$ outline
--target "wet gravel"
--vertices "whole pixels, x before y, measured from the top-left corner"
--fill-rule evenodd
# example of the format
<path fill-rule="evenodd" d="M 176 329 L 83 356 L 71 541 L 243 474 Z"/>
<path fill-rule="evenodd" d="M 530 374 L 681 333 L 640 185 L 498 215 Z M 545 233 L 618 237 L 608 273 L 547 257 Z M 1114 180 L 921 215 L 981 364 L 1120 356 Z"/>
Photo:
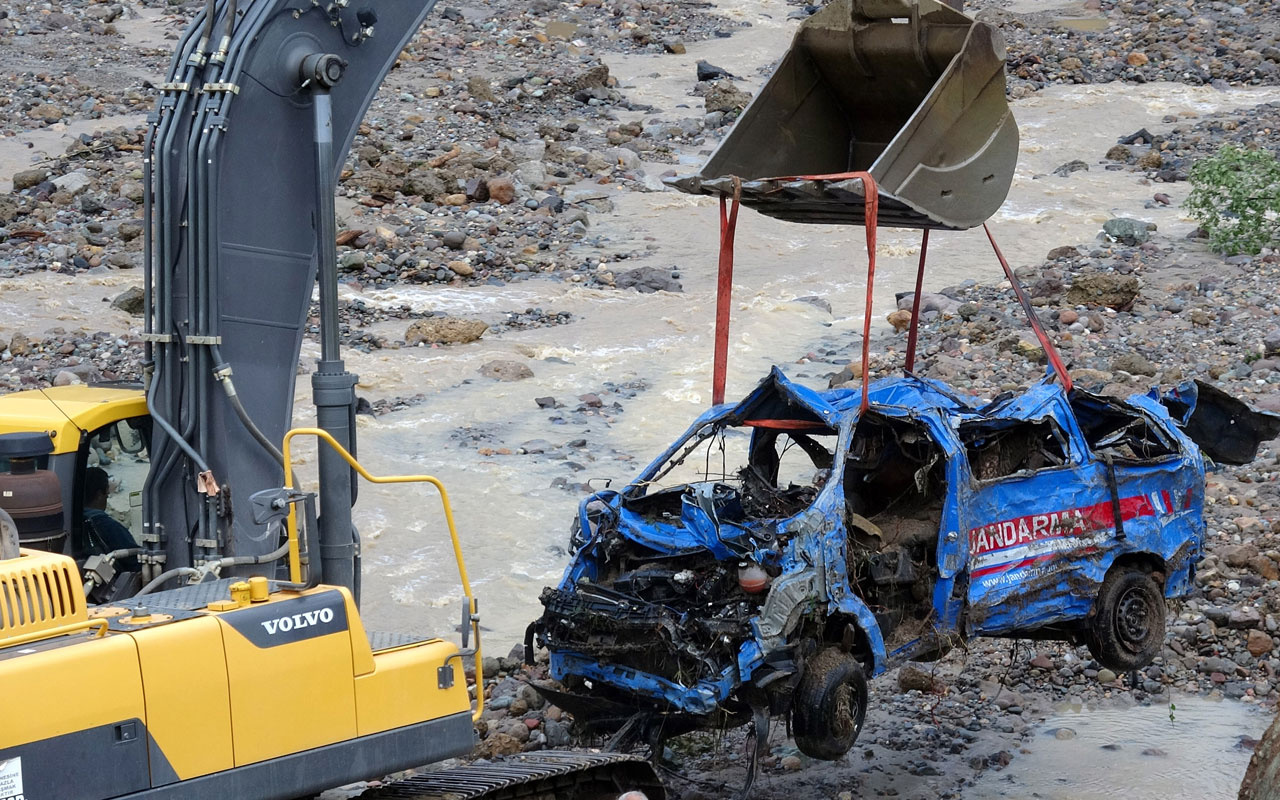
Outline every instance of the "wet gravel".
<path fill-rule="evenodd" d="M 1204 2 L 1181 0 L 1169 3 L 1129 2 L 1122 0 L 1086 0 L 1077 13 L 1060 10 L 1030 13 L 1011 13 L 997 3 L 977 2 L 968 7 L 981 9 L 978 16 L 998 24 L 1007 39 L 1011 95 L 1017 98 L 1051 83 L 1104 83 L 1114 81 L 1137 83 L 1165 81 L 1195 85 L 1274 85 L 1280 81 L 1280 50 L 1276 42 L 1280 27 L 1271 0 L 1245 0 L 1241 2 Z"/>

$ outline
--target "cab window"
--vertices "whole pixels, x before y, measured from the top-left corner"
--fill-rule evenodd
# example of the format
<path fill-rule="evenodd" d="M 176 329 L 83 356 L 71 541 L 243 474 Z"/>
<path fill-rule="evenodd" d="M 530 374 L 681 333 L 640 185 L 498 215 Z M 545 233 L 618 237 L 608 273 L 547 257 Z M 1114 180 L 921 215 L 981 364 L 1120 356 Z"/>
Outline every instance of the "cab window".
<path fill-rule="evenodd" d="M 151 420 L 146 415 L 117 421 L 91 432 L 86 439 L 85 468 L 80 480 L 81 496 L 77 500 L 81 506 L 79 523 L 83 526 L 84 517 L 103 511 L 113 520 L 126 527 L 135 541 L 140 543 L 142 531 L 142 489 L 150 467 L 149 449 Z M 96 476 L 90 481 L 90 473 L 99 469 L 108 477 L 104 508 L 101 497 L 88 497 L 90 488 L 98 495 L 101 478 Z"/>

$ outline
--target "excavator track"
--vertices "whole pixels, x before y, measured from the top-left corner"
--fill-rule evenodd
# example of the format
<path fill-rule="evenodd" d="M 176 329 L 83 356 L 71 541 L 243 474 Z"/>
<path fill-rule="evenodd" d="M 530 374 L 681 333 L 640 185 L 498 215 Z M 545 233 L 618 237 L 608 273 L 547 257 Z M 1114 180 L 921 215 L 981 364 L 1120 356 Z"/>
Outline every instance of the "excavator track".
<path fill-rule="evenodd" d="M 387 799 L 440 800 L 526 800 L 613 800 L 625 792 L 638 790 L 651 800 L 663 800 L 666 795 L 661 783 L 649 762 L 635 756 L 617 753 L 544 752 L 514 756 L 501 760 L 416 775 L 360 794 L 361 800 Z"/>

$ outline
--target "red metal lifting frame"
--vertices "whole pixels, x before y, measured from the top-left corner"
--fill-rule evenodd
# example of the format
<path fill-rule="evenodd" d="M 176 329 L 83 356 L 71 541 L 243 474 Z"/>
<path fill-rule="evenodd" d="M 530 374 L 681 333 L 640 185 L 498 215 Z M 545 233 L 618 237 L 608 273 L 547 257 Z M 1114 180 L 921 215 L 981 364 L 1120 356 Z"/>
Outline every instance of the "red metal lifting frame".
<path fill-rule="evenodd" d="M 735 235 L 741 200 L 741 182 L 735 177 L 732 197 L 722 194 L 720 198 L 720 242 L 712 391 L 713 406 L 724 402 L 726 381 Z M 862 378 L 860 413 L 867 410 L 869 403 L 869 385 L 866 377 L 869 371 L 869 352 L 876 259 L 876 242 L 879 196 L 874 177 L 861 171 L 820 175 L 794 176 L 768 179 L 780 181 L 803 180 L 839 180 L 858 179 L 862 184 L 866 200 L 865 223 L 868 268 L 861 356 Z M 1073 388 L 1072 380 L 1058 352 L 1041 325 L 1030 301 L 995 241 L 988 225 L 984 224 L 983 228 L 996 256 L 1020 303 L 1036 336 L 1045 352 L 1055 374 L 1067 393 Z M 923 234 L 909 329 L 904 371 L 908 375 L 913 372 L 918 336 L 919 315 L 930 230 L 925 228 Z"/>

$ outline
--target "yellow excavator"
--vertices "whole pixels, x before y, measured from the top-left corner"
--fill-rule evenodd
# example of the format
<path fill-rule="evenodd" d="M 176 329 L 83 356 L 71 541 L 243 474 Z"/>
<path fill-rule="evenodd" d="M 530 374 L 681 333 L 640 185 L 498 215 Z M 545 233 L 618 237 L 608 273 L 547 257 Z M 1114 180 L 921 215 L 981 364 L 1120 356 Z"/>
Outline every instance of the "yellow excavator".
<path fill-rule="evenodd" d="M 3 800 L 141 798 L 293 798 L 469 754 L 484 703 L 478 616 L 444 487 L 431 476 L 371 476 L 356 459 L 354 376 L 345 370 L 339 349 L 333 188 L 356 129 L 381 81 L 433 3 L 418 1 L 209 0 L 180 40 L 147 130 L 144 151 L 145 348 L 142 386 L 71 386 L 13 393 L 0 399 L 0 796 Z M 365 629 L 359 611 L 359 541 L 351 516 L 359 478 L 436 492 L 456 557 L 462 598 L 461 646 L 432 635 L 379 634 Z M 617 753 L 546 753 L 433 772 L 381 790 L 403 797 L 613 797 L 630 788 L 661 798 L 663 790 L 649 763 Z M 318 427 L 289 430 L 300 346 L 316 282 L 320 285 L 321 357 L 312 375 Z M 303 491 L 294 480 L 291 455 L 299 436 L 320 440 L 319 492 Z"/>
<path fill-rule="evenodd" d="M 259 496 L 258 520 L 284 527 L 288 579 L 215 580 L 137 596 L 114 605 L 88 605 L 74 560 L 65 555 L 18 547 L 18 529 L 9 513 L 0 511 L 0 685 L 6 690 L 0 727 L 0 797 L 10 800 L 33 798 L 293 798 L 470 753 L 474 743 L 473 723 L 484 710 L 483 688 L 469 696 L 466 655 L 477 687 L 483 687 L 478 618 L 445 488 L 432 476 L 372 476 L 323 429 L 290 430 L 283 441 L 286 466 L 295 437 L 316 436 L 362 477 L 376 483 L 428 483 L 438 490 L 467 602 L 462 648 L 438 638 L 366 632 L 348 588 L 323 584 L 302 558 L 319 546 L 303 540 L 315 521 L 300 522 L 297 506 L 306 502 L 287 465 L 282 488 Z M 633 788 L 661 798 L 662 788 L 648 763 L 617 754 L 548 753 L 500 764 L 443 770 L 392 784 L 394 797 L 506 798 L 549 793 L 557 797 L 610 798 Z M 470 632 L 476 634 L 476 648 L 466 651 Z"/>
<path fill-rule="evenodd" d="M 180 40 L 148 124 L 144 147 L 144 351 L 142 385 L 55 387 L 0 396 L 0 800 L 143 798 L 293 798 L 469 754 L 484 701 L 478 606 L 471 590 L 445 488 L 430 475 L 374 476 L 358 461 L 354 420 L 356 377 L 345 369 L 339 345 L 334 189 L 358 125 L 387 72 L 433 5 L 432 0 L 208 0 Z M 744 116 L 715 173 L 705 171 L 694 190 L 710 192 L 728 174 L 757 180 L 773 166 L 748 163 L 772 127 L 788 141 L 826 115 L 835 143 L 815 170 L 862 168 L 890 170 L 881 182 L 914 224 L 964 228 L 948 187 L 976 179 L 987 204 L 1008 185 L 1010 136 L 997 35 L 935 0 L 840 0 L 804 24 L 784 68 Z M 461 589 L 461 646 L 433 636 L 387 635 L 366 630 L 360 616 L 360 539 L 352 518 L 359 479 L 435 491 L 456 558 Z M 657 800 L 665 793 L 650 763 L 620 753 L 541 753 L 415 775 L 375 791 L 386 797 L 503 800 L 508 797 L 602 798 L 637 789 Z M 321 355 L 311 375 L 316 427 L 291 429 L 294 376 L 317 282 Z M 884 125 L 851 128 L 900 82 L 904 58 L 911 66 L 913 99 L 898 100 Z M 290 458 L 299 437 L 319 441 L 317 492 L 299 487 Z M 887 125 L 937 145 L 911 178 L 902 167 L 911 143 L 888 139 Z M 801 204 L 822 222 L 829 210 L 811 197 Z M 766 214 L 775 196 L 756 191 Z M 844 96 L 830 87 L 863 86 Z"/>

